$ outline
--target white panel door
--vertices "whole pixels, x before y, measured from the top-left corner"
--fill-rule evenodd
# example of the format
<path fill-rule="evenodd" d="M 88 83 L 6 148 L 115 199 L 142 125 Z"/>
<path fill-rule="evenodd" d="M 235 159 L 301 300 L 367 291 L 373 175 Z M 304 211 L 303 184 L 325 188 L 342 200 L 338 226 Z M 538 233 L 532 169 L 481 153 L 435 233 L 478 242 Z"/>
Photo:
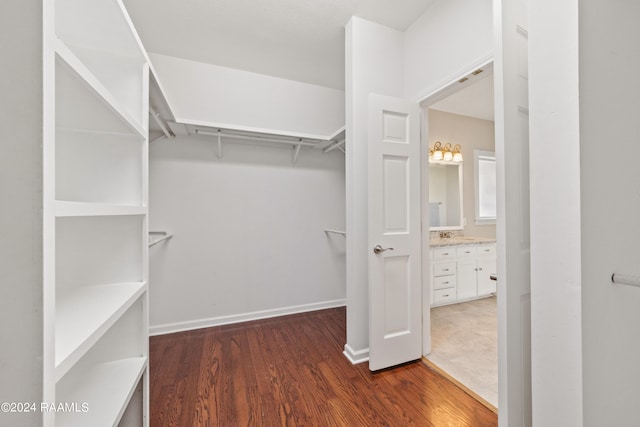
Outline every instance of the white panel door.
<path fill-rule="evenodd" d="M 371 94 L 369 100 L 369 174 L 369 295 L 370 370 L 378 370 L 420 358 L 422 345 L 421 290 L 420 169 L 419 110 L 417 104 L 398 99 Z"/>
<path fill-rule="evenodd" d="M 494 9 L 496 38 L 494 75 L 495 79 L 495 125 L 497 180 L 497 242 L 498 282 L 497 286 L 499 337 L 498 349 L 499 367 L 499 426 L 532 426 L 531 403 L 531 324 L 529 201 L 529 142 L 527 0 L 494 0 Z"/>

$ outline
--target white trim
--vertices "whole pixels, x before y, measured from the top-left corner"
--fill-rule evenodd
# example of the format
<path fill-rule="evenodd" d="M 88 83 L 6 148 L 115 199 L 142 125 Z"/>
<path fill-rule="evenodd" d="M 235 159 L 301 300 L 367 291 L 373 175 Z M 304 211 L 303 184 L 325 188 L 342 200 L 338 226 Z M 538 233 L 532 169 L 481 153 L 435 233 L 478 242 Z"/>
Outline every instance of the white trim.
<path fill-rule="evenodd" d="M 253 312 L 203 319 L 194 320 L 150 326 L 149 331 L 150 336 L 160 335 L 230 324 L 294 314 L 344 306 L 346 305 L 346 299 L 340 299 L 336 300 L 307 304 Z"/>
<path fill-rule="evenodd" d="M 495 151 L 475 149 L 474 152 L 474 200 L 475 208 L 474 206 L 475 225 L 483 225 L 496 224 L 496 217 L 479 217 L 479 209 L 480 203 L 479 198 L 480 194 L 479 185 L 479 161 L 482 159 L 496 162 L 496 155 Z"/>
<path fill-rule="evenodd" d="M 433 87 L 414 99 L 419 103 L 421 107 L 427 107 L 433 104 L 439 100 L 457 91 L 462 86 L 459 86 L 458 82 L 461 78 L 466 77 L 471 73 L 480 68 L 490 67 L 493 71 L 494 56 L 491 54 L 484 57 L 444 79 Z M 486 77 L 488 75 L 484 73 L 476 79 L 469 79 L 476 81 Z M 467 84 L 471 84 L 470 80 Z"/>
<path fill-rule="evenodd" d="M 362 349 L 357 351 L 352 349 L 348 344 L 345 344 L 343 353 L 348 360 L 353 364 L 357 364 L 365 362 L 369 360 L 369 348 Z"/>

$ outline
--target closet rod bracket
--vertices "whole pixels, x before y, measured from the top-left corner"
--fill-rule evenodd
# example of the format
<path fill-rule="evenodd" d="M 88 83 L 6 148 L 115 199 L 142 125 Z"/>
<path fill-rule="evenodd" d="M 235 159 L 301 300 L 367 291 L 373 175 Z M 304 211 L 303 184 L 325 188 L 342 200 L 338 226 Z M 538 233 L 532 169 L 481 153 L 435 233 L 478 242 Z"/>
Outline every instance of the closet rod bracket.
<path fill-rule="evenodd" d="M 294 146 L 294 152 L 292 161 L 293 165 L 295 165 L 297 161 L 299 154 L 303 141 L 304 140 L 300 139 L 298 144 Z"/>

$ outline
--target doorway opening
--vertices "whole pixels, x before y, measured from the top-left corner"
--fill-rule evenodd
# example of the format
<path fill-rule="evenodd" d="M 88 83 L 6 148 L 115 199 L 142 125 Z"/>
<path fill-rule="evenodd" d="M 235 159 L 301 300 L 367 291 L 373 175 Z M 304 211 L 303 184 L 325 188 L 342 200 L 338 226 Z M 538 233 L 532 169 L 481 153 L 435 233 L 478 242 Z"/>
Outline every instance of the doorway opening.
<path fill-rule="evenodd" d="M 428 362 L 478 397 L 483 402 L 497 409 L 498 403 L 498 385 L 497 308 L 496 287 L 490 276 L 496 273 L 495 142 L 493 83 L 493 63 L 488 61 L 421 101 L 423 132 L 422 140 L 425 163 L 423 170 L 423 193 L 423 229 L 427 230 L 423 241 L 425 312 L 423 327 L 430 329 L 431 343 L 425 343 L 425 354 Z M 442 157 L 437 151 L 444 148 Z"/>

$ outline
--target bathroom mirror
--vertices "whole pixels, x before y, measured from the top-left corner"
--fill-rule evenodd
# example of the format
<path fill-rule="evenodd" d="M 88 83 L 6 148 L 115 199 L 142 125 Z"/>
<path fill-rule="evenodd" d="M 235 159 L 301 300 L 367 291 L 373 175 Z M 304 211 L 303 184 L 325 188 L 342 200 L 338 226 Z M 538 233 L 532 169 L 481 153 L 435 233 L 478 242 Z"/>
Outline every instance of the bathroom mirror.
<path fill-rule="evenodd" d="M 463 195 L 462 163 L 438 162 L 430 162 L 428 166 L 429 170 L 429 201 L 428 206 L 430 230 L 455 230 L 463 228 L 463 211 L 462 207 Z"/>

